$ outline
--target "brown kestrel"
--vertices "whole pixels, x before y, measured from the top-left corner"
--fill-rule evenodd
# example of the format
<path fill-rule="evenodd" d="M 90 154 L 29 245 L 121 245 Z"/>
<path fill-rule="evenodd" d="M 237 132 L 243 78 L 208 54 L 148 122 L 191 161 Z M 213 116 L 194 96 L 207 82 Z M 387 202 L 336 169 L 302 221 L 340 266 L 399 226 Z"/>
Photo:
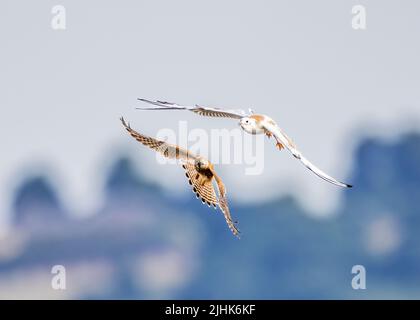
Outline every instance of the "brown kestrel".
<path fill-rule="evenodd" d="M 202 203 L 215 208 L 219 207 L 223 213 L 228 226 L 234 235 L 239 237 L 239 231 L 231 217 L 226 195 L 226 189 L 221 179 L 215 172 L 213 164 L 205 158 L 194 154 L 176 145 L 171 144 L 147 136 L 139 133 L 134 130 L 121 118 L 122 124 L 131 136 L 144 145 L 160 153 L 166 157 L 174 159 L 178 159 L 181 163 L 193 191 L 197 198 L 201 199 Z M 219 192 L 217 197 L 213 183 L 215 180 Z"/>

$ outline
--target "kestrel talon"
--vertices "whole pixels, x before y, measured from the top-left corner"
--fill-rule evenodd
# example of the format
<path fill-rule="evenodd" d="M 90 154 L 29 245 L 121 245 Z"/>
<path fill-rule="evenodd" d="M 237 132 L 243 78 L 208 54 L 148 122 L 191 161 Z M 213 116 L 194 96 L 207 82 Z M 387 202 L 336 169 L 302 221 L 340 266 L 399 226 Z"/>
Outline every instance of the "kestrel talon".
<path fill-rule="evenodd" d="M 319 169 L 303 156 L 294 143 L 276 123 L 268 116 L 260 114 L 255 114 L 252 110 L 246 111 L 239 109 L 222 109 L 210 107 L 204 107 L 199 105 L 191 106 L 185 106 L 163 101 L 153 101 L 145 99 L 137 99 L 139 100 L 156 106 L 154 107 L 136 108 L 142 110 L 188 110 L 203 116 L 216 117 L 222 117 L 235 119 L 239 119 L 239 124 L 244 131 L 251 134 L 265 134 L 270 138 L 272 135 L 276 141 L 276 145 L 280 150 L 284 148 L 288 149 L 294 157 L 302 162 L 304 166 L 321 178 L 335 185 L 347 188 L 351 188 L 352 186 L 339 181 Z"/>
<path fill-rule="evenodd" d="M 181 163 L 193 191 L 197 198 L 201 199 L 202 203 L 215 208 L 219 207 L 223 214 L 229 228 L 235 236 L 239 237 L 239 231 L 231 217 L 226 195 L 226 189 L 221 179 L 215 172 L 213 164 L 203 157 L 198 156 L 176 145 L 169 144 L 163 141 L 158 140 L 139 133 L 134 130 L 121 118 L 122 124 L 131 136 L 144 145 L 160 153 L 166 157 L 174 159 L 178 159 Z M 213 182 L 217 184 L 218 196 L 217 197 Z"/>

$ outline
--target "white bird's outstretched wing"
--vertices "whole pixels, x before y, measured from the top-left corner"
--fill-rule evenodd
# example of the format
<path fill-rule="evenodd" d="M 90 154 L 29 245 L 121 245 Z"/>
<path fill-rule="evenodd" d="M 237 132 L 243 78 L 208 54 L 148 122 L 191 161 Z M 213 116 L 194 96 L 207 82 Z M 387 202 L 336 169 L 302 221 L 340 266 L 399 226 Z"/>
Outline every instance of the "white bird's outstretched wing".
<path fill-rule="evenodd" d="M 144 110 L 188 110 L 200 115 L 204 116 L 215 117 L 222 117 L 229 118 L 240 119 L 249 115 L 250 114 L 241 109 L 222 109 L 210 107 L 205 107 L 197 105 L 193 106 L 184 106 L 169 102 L 156 100 L 156 101 L 147 100 L 147 99 L 138 98 L 140 101 L 155 105 L 155 107 L 137 108 L 135 109 Z"/>
<path fill-rule="evenodd" d="M 324 172 L 318 168 L 305 158 L 297 148 L 290 138 L 274 123 L 270 121 L 264 121 L 263 125 L 266 130 L 272 133 L 278 142 L 279 142 L 289 150 L 295 158 L 299 159 L 306 167 L 318 176 L 326 181 L 338 186 L 347 188 L 351 188 L 352 186 L 341 182 L 335 179 Z"/>

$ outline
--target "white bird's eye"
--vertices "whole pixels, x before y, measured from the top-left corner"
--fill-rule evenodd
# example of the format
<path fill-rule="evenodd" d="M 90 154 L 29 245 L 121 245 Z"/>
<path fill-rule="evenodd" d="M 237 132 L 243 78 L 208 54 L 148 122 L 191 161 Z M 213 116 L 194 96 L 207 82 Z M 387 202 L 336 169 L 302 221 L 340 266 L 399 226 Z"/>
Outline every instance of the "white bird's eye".
<path fill-rule="evenodd" d="M 246 122 L 247 125 L 249 122 L 249 120 L 244 121 Z"/>

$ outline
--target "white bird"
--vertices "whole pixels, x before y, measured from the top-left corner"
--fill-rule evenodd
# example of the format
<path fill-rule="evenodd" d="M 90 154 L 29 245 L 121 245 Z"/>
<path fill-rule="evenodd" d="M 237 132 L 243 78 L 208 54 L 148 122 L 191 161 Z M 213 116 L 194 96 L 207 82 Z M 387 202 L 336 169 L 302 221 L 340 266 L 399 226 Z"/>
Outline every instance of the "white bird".
<path fill-rule="evenodd" d="M 223 117 L 237 119 L 239 120 L 239 124 L 243 130 L 251 134 L 265 134 L 269 137 L 273 136 L 276 140 L 276 145 L 280 150 L 284 148 L 288 149 L 294 157 L 302 162 L 304 166 L 321 178 L 333 184 L 342 187 L 349 188 L 353 187 L 351 185 L 341 182 L 330 176 L 318 168 L 303 156 L 294 143 L 276 123 L 268 116 L 260 114 L 255 114 L 250 108 L 248 112 L 241 109 L 222 109 L 210 107 L 204 107 L 199 105 L 191 106 L 185 106 L 174 103 L 162 101 L 153 101 L 139 98 L 138 100 L 155 105 L 155 107 L 136 108 L 142 110 L 188 110 L 203 116 L 216 117 Z"/>

